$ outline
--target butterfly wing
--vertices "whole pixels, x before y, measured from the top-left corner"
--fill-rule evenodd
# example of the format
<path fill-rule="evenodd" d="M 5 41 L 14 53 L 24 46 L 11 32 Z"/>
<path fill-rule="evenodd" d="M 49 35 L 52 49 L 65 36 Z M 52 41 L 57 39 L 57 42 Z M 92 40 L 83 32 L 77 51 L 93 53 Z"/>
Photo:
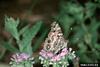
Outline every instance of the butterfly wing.
<path fill-rule="evenodd" d="M 44 50 L 53 52 L 55 54 L 59 52 L 59 51 L 65 47 L 67 47 L 67 41 L 65 41 L 65 40 L 62 33 L 60 26 L 55 22 L 51 25 L 51 29 L 48 35 L 48 39 L 47 37 L 44 43 Z"/>

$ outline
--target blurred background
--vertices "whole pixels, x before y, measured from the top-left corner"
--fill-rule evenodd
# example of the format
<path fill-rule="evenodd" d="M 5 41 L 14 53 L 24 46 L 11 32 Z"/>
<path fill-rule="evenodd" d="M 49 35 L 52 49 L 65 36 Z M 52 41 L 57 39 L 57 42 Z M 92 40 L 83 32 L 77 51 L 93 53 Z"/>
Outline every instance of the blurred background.
<path fill-rule="evenodd" d="M 19 29 L 27 25 L 35 26 L 35 23 L 42 22 L 41 27 L 37 32 L 37 33 L 33 39 L 32 41 L 33 55 L 37 57 L 38 55 L 39 50 L 42 48 L 43 44 L 43 42 L 47 36 L 48 33 L 50 29 L 50 24 L 55 21 L 61 26 L 65 39 L 70 41 L 69 42 L 68 47 L 72 47 L 76 52 L 76 54 L 78 58 L 77 63 L 99 63 L 100 61 L 100 0 L 0 0 L 0 67 L 8 67 L 8 64 L 10 60 L 11 55 L 16 51 L 15 48 L 18 49 L 18 47 L 15 42 L 16 42 L 14 38 L 12 40 L 12 44 L 14 45 L 9 45 L 8 42 L 10 38 L 12 38 L 10 34 L 4 30 L 4 23 L 5 15 L 10 16 L 16 19 L 17 18 L 21 19 L 20 20 L 20 23 L 18 27 L 18 29 Z M 73 66 L 75 64 L 74 60 L 73 62 Z M 39 62 L 36 63 L 39 64 Z"/>

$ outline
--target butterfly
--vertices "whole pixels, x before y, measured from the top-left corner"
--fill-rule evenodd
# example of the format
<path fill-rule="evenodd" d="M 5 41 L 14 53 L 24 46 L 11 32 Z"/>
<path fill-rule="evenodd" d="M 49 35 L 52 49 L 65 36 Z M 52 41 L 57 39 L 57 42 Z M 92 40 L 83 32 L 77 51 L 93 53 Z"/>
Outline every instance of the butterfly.
<path fill-rule="evenodd" d="M 54 22 L 51 24 L 51 29 L 49 33 L 47 38 L 46 39 L 44 43 L 44 47 L 43 45 L 44 50 L 52 52 L 55 54 L 56 54 L 62 49 L 68 46 L 67 45 L 68 41 L 65 40 L 63 36 L 63 34 L 60 27 L 58 23 Z"/>

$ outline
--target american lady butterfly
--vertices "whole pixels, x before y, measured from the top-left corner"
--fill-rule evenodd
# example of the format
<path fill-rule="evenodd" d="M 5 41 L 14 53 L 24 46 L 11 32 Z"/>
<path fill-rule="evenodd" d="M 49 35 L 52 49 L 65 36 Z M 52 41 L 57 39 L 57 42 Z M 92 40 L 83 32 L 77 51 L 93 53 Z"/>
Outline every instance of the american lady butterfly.
<path fill-rule="evenodd" d="M 52 53 L 56 54 L 62 49 L 66 47 L 67 47 L 67 45 L 68 41 L 65 41 L 64 36 L 63 38 L 63 34 L 59 25 L 55 22 L 51 24 L 51 29 L 49 33 L 47 38 L 46 39 L 44 43 L 44 50 L 54 52 Z"/>

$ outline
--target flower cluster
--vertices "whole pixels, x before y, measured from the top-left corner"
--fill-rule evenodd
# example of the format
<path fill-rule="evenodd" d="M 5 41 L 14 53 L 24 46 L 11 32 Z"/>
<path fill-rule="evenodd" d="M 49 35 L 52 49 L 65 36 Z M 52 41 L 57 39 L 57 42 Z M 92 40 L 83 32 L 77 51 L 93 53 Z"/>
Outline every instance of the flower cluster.
<path fill-rule="evenodd" d="M 68 52 L 67 48 L 64 48 L 60 53 L 56 55 L 51 52 L 48 52 L 44 50 L 41 50 L 40 54 L 43 58 L 48 59 L 50 59 L 50 61 L 55 61 L 53 62 L 61 60 L 61 58 L 68 54 Z"/>
<path fill-rule="evenodd" d="M 17 63 L 27 60 L 28 60 L 28 59 L 30 56 L 24 53 L 19 54 L 21 53 L 17 53 L 13 55 L 12 56 L 11 60 L 16 62 Z"/>
<path fill-rule="evenodd" d="M 62 64 L 66 63 L 64 64 L 68 65 L 68 61 L 66 60 L 70 59 L 74 59 L 76 56 L 75 55 L 75 51 L 71 51 L 73 50 L 71 48 L 67 49 L 68 48 L 63 48 L 60 53 L 56 54 L 54 54 L 54 53 L 43 50 L 41 50 L 39 59 L 40 59 L 42 64 L 44 64 L 48 63 L 49 65 L 52 64 L 56 63 L 64 65 Z"/>
<path fill-rule="evenodd" d="M 33 62 L 34 64 L 33 60 L 34 58 L 29 56 L 28 54 L 24 53 L 17 53 L 13 55 L 12 54 L 10 65 L 11 63 L 11 67 L 19 67 L 17 66 L 21 67 L 19 66 L 24 67 L 28 67 L 26 66 L 30 67 L 33 67 Z"/>

